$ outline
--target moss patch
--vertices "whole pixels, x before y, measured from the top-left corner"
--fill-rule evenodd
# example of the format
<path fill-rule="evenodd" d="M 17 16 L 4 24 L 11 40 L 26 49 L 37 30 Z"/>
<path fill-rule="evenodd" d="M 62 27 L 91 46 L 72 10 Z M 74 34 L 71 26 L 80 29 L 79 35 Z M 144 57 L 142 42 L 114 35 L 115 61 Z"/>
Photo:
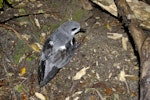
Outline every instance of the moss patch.
<path fill-rule="evenodd" d="M 53 31 L 59 27 L 59 24 L 51 24 L 50 27 L 51 31 Z"/>
<path fill-rule="evenodd" d="M 80 9 L 76 11 L 73 15 L 73 20 L 80 21 L 83 17 L 86 12 L 84 10 Z"/>
<path fill-rule="evenodd" d="M 29 51 L 29 47 L 21 40 L 19 40 L 16 46 L 15 51 L 13 57 L 14 63 L 17 64 L 19 63 L 19 60 L 23 55 L 24 54 Z"/>

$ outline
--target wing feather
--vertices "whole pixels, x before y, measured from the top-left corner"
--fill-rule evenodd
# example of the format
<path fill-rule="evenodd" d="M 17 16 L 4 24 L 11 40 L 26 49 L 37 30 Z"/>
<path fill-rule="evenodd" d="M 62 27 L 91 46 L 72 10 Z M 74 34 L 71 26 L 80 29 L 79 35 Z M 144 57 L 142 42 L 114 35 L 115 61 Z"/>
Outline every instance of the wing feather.
<path fill-rule="evenodd" d="M 46 84 L 56 75 L 60 68 L 61 68 L 67 64 L 69 62 L 73 55 L 76 48 L 75 41 L 74 37 L 72 40 L 68 42 L 65 46 L 66 46 L 66 49 L 59 49 L 55 52 L 51 53 L 52 52 L 52 45 L 50 48 L 46 47 L 44 47 L 44 49 L 46 52 L 45 51 L 43 55 L 45 56 L 46 55 L 50 55 L 46 53 L 50 53 L 52 54 L 51 55 L 44 58 L 47 58 L 43 60 L 42 58 L 41 61 L 41 62 L 39 66 L 39 72 L 38 70 L 39 78 L 39 82 L 40 86 L 44 86 Z"/>

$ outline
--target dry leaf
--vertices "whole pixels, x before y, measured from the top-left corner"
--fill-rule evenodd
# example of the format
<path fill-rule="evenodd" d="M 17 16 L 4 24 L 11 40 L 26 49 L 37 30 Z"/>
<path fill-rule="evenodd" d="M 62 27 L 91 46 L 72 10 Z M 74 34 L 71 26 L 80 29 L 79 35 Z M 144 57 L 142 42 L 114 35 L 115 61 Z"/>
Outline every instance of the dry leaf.
<path fill-rule="evenodd" d="M 96 76 L 99 81 L 100 79 L 100 77 L 98 73 L 96 73 Z"/>
<path fill-rule="evenodd" d="M 45 96 L 43 94 L 36 92 L 35 91 L 35 96 L 41 100 L 46 100 Z"/>
<path fill-rule="evenodd" d="M 119 80 L 122 81 L 126 81 L 125 75 L 126 75 L 124 71 L 125 70 L 122 70 L 119 75 Z"/>
<path fill-rule="evenodd" d="M 44 43 L 46 38 L 46 33 L 41 33 L 40 40 L 41 43 Z"/>
<path fill-rule="evenodd" d="M 109 73 L 108 79 L 109 77 L 109 80 L 112 76 L 112 73 Z"/>
<path fill-rule="evenodd" d="M 77 80 L 82 79 L 80 78 L 86 74 L 86 70 L 90 68 L 90 67 L 85 68 L 85 67 L 78 72 L 76 74 L 73 78 L 73 80 Z"/>
<path fill-rule="evenodd" d="M 20 71 L 19 75 L 21 76 L 25 74 L 26 72 L 26 68 L 24 66 Z"/>
<path fill-rule="evenodd" d="M 20 56 L 19 63 L 24 59 L 26 58 L 26 57 L 25 53 L 21 58 Z"/>
<path fill-rule="evenodd" d="M 120 73 L 119 76 L 119 80 L 123 82 L 125 82 L 125 84 L 127 88 L 127 92 L 130 93 L 130 90 L 126 80 L 126 77 L 134 77 L 134 75 L 131 75 L 125 74 L 124 68 Z"/>
<path fill-rule="evenodd" d="M 126 37 L 122 37 L 122 46 L 124 50 L 127 50 L 127 46 L 128 38 Z"/>
<path fill-rule="evenodd" d="M 70 100 L 70 97 L 66 97 L 65 100 Z"/>
<path fill-rule="evenodd" d="M 118 94 L 114 93 L 114 100 L 120 100 L 120 99 Z"/>
<path fill-rule="evenodd" d="M 7 76 L 11 77 L 12 76 L 15 74 L 10 72 L 6 74 L 8 75 Z"/>
<path fill-rule="evenodd" d="M 23 39 L 24 39 L 28 41 L 31 37 L 31 35 L 24 34 L 22 35 L 21 35 Z"/>
<path fill-rule="evenodd" d="M 35 23 L 38 28 L 40 29 L 41 28 L 40 25 L 39 20 L 36 18 L 34 18 Z"/>
<path fill-rule="evenodd" d="M 136 76 L 132 75 L 125 74 L 125 72 L 126 71 L 122 70 L 119 75 L 119 80 L 125 82 L 126 81 L 126 77 L 134 77 Z"/>
<path fill-rule="evenodd" d="M 42 48 L 42 46 L 38 43 L 34 43 L 30 45 L 33 50 L 37 52 L 40 52 Z"/>
<path fill-rule="evenodd" d="M 74 97 L 81 94 L 83 91 L 78 91 L 76 92 L 71 96 Z"/>
<path fill-rule="evenodd" d="M 22 98 L 21 100 L 28 100 L 27 97 L 27 96 L 24 92 L 21 94 Z"/>
<path fill-rule="evenodd" d="M 108 37 L 107 35 L 108 38 L 116 40 L 122 38 L 123 35 L 118 33 L 108 33 L 110 32 L 107 33 Z"/>
<path fill-rule="evenodd" d="M 74 100 L 79 100 L 79 97 L 75 97 L 75 98 L 72 99 Z"/>
<path fill-rule="evenodd" d="M 110 95 L 114 94 L 113 93 L 113 92 L 112 88 L 105 88 L 104 90 L 105 94 Z"/>
<path fill-rule="evenodd" d="M 43 4 L 39 3 L 41 4 L 37 4 L 37 6 L 38 8 L 43 6 Z"/>
<path fill-rule="evenodd" d="M 20 23 L 19 21 L 20 26 L 26 25 L 30 22 L 25 21 L 21 21 Z"/>
<path fill-rule="evenodd" d="M 107 29 L 112 30 L 110 25 L 108 23 L 106 26 Z"/>

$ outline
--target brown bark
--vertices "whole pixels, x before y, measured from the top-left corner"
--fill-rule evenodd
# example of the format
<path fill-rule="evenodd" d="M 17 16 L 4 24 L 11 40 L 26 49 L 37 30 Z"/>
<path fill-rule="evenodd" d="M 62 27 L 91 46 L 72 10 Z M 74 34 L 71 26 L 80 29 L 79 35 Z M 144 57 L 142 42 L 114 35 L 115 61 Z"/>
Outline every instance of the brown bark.
<path fill-rule="evenodd" d="M 140 100 L 150 100 L 150 37 L 146 37 L 146 35 L 143 31 L 139 26 L 139 24 L 136 18 L 131 10 L 129 6 L 125 0 L 115 0 L 115 1 L 118 11 L 119 18 L 122 18 L 122 22 L 127 26 L 136 46 L 140 57 L 140 73 L 141 71 L 140 80 Z"/>
<path fill-rule="evenodd" d="M 126 0 L 128 5 L 129 5 L 130 9 L 132 10 L 138 21 L 140 26 L 144 29 L 149 30 L 150 30 L 150 11 L 149 13 L 150 9 L 150 5 L 147 4 L 143 2 L 141 2 L 145 0 L 140 1 L 142 0 Z M 111 14 L 115 16 L 117 16 L 117 11 L 118 13 L 117 9 L 116 4 L 115 6 L 114 0 L 89 0 L 98 5 L 103 9 L 107 11 Z"/>

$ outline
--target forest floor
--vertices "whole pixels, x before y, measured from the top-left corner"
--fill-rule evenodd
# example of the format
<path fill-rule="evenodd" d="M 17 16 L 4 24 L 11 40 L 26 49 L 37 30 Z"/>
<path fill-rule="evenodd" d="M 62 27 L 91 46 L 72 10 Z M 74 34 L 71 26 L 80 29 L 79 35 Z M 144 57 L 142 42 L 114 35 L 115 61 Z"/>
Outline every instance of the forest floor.
<path fill-rule="evenodd" d="M 14 100 L 38 100 L 38 98 L 42 97 L 41 94 L 48 100 L 102 100 L 102 98 L 105 100 L 138 100 L 139 88 L 139 70 L 137 57 L 136 52 L 133 47 L 132 40 L 118 19 L 103 10 L 97 6 L 93 4 L 93 8 L 90 10 L 86 10 L 84 6 L 85 4 L 79 0 L 29 0 L 31 1 L 26 0 L 21 2 L 16 2 L 12 5 L 16 8 L 12 8 L 6 7 L 0 14 L 0 21 L 6 24 L 0 24 L 0 92 L 0 100 L 8 100 L 8 98 Z M 38 83 L 37 72 L 40 55 L 40 50 L 46 35 L 47 36 L 50 35 L 56 28 L 64 22 L 69 20 L 74 20 L 80 22 L 82 27 L 86 29 L 86 33 L 77 35 L 77 42 L 82 42 L 81 47 L 77 50 L 75 55 L 71 61 L 63 68 L 59 72 L 48 84 L 40 89 Z M 77 74 L 78 79 L 74 79 Z"/>

